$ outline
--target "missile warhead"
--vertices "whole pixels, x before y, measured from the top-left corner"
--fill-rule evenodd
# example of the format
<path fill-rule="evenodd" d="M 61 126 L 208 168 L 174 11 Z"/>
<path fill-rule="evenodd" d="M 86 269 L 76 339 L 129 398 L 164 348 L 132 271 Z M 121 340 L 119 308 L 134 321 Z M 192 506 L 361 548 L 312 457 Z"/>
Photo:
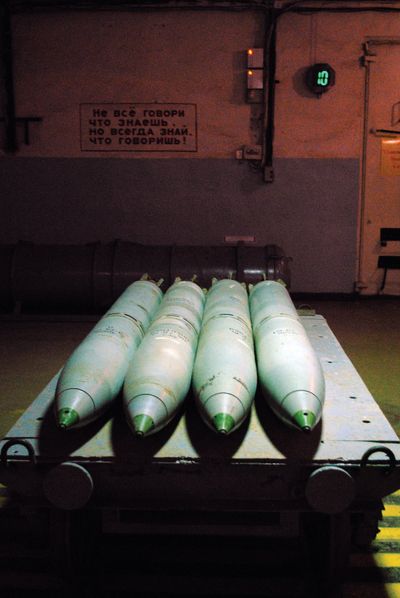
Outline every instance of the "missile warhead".
<path fill-rule="evenodd" d="M 60 429 L 67 429 L 79 423 L 79 416 L 78 412 L 74 409 L 68 408 L 61 408 L 57 414 L 58 418 L 57 422 Z"/>
<path fill-rule="evenodd" d="M 128 366 L 148 327 L 156 309 L 161 302 L 162 292 L 154 282 L 142 280 L 130 285 L 100 320 L 88 335 L 69 357 L 60 375 L 57 385 L 55 401 L 55 414 L 57 425 L 61 429 L 80 427 L 90 422 L 103 413 L 120 391 Z"/>
<path fill-rule="evenodd" d="M 155 426 L 153 418 L 145 414 L 141 414 L 133 417 L 132 427 L 137 437 L 143 436 L 150 432 Z"/>
<path fill-rule="evenodd" d="M 137 362 L 137 368 L 130 368 L 124 384 L 124 409 L 127 421 L 135 436 L 142 437 L 153 433 L 165 426 L 172 418 L 179 406 L 176 393 L 183 390 L 165 387 L 169 377 L 167 373 L 163 375 L 162 367 L 151 367 L 156 363 L 148 360 L 149 355 L 154 352 L 151 343 L 146 343 L 140 355 L 136 356 Z M 154 383 L 145 381 L 136 374 L 138 370 L 145 371 L 158 381 Z M 134 398 L 128 398 L 127 390 L 133 390 Z M 155 358 L 160 359 L 160 354 L 156 350 Z M 180 382 L 176 382 L 174 387 L 178 387 Z"/>
<path fill-rule="evenodd" d="M 128 423 L 137 437 L 154 433 L 165 426 L 175 415 L 186 396 L 189 388 L 197 345 L 204 305 L 204 293 L 197 284 L 187 281 L 177 281 L 168 289 L 151 325 L 128 370 L 125 380 L 123 391 L 124 408 Z"/>
<path fill-rule="evenodd" d="M 200 338 L 193 371 L 193 389 L 201 416 L 212 429 L 223 435 L 229 434 L 243 422 L 249 412 L 255 393 L 257 382 L 257 377 L 247 293 L 245 288 L 237 281 L 224 279 L 214 282 L 207 295 Z"/>
<path fill-rule="evenodd" d="M 223 435 L 228 434 L 234 429 L 235 425 L 235 421 L 233 417 L 225 412 L 221 412 L 213 417 L 213 423 L 215 430 L 219 433 Z"/>
<path fill-rule="evenodd" d="M 325 382 L 321 365 L 314 351 L 289 295 L 283 285 L 274 281 L 264 281 L 254 286 L 250 293 L 250 305 L 257 360 L 257 365 L 260 383 L 264 395 L 271 408 L 285 423 L 307 432 L 311 431 L 320 419 L 325 398 Z"/>

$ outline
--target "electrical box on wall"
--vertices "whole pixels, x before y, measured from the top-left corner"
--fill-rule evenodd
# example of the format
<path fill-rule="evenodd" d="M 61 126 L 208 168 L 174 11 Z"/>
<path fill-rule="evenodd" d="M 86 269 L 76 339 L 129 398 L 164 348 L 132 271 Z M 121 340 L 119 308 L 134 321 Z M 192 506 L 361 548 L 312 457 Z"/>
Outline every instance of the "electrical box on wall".
<path fill-rule="evenodd" d="M 264 63 L 264 48 L 249 48 L 247 51 L 247 67 L 252 68 L 263 69 Z"/>
<path fill-rule="evenodd" d="M 248 90 L 257 89 L 263 89 L 263 70 L 261 69 L 248 69 L 247 74 L 247 88 Z"/>
<path fill-rule="evenodd" d="M 264 99 L 264 48 L 249 48 L 247 51 L 247 103 L 262 103 Z"/>

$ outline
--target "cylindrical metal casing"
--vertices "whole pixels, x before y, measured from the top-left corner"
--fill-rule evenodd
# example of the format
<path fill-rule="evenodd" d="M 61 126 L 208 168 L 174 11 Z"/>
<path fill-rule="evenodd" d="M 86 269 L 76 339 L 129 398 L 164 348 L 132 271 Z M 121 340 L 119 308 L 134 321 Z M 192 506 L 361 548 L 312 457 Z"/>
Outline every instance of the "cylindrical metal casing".
<path fill-rule="evenodd" d="M 290 283 L 289 260 L 281 248 L 275 245 L 257 246 L 236 245 L 212 246 L 152 246 L 118 240 L 110 243 L 95 242 L 84 245 L 39 245 L 22 241 L 15 245 L 0 245 L 0 307 L 9 309 L 16 306 L 35 310 L 64 309 L 70 312 L 85 309 L 106 310 L 129 284 L 141 278 L 142 274 L 148 273 L 153 280 L 164 279 L 164 288 L 168 288 L 177 277 L 186 280 L 195 280 L 201 287 L 210 287 L 212 278 L 233 278 L 241 282 L 256 283 L 264 278 L 274 280 L 282 279 L 289 287 Z"/>
<path fill-rule="evenodd" d="M 193 388 L 199 410 L 205 422 L 215 431 L 226 433 L 233 431 L 242 423 L 249 411 L 255 394 L 257 383 L 257 376 L 247 291 L 239 282 L 231 280 L 222 280 L 215 283 L 210 289 L 207 295 L 200 338 L 193 373 Z M 222 414 L 229 417 L 222 417 L 222 422 L 214 419 Z"/>
<path fill-rule="evenodd" d="M 298 427 L 298 419 L 294 416 L 298 413 L 300 418 L 308 418 L 308 423 L 304 425 L 303 429 L 313 428 L 321 417 L 325 396 L 325 382 L 321 365 L 312 347 L 306 332 L 288 293 L 282 284 L 272 281 L 264 281 L 254 286 L 250 293 L 250 307 L 257 360 L 258 376 L 263 393 L 273 411 L 286 423 Z"/>
<path fill-rule="evenodd" d="M 127 288 L 70 356 L 61 373 L 56 389 L 55 408 L 57 417 L 61 410 L 73 410 L 79 415 L 79 420 L 73 427 L 85 425 L 94 419 L 106 409 L 121 389 L 128 366 L 145 333 L 162 298 L 162 292 L 155 283 L 148 281 L 137 281 Z"/>
<path fill-rule="evenodd" d="M 204 293 L 197 284 L 186 281 L 175 282 L 168 290 L 151 325 L 127 372 L 123 389 L 124 407 L 128 422 L 136 433 L 141 435 L 155 432 L 166 425 L 175 414 L 186 396 L 189 389 L 203 311 L 204 301 Z M 143 421 L 143 416 L 152 422 L 150 427 L 142 428 L 138 425 L 138 420 Z"/>

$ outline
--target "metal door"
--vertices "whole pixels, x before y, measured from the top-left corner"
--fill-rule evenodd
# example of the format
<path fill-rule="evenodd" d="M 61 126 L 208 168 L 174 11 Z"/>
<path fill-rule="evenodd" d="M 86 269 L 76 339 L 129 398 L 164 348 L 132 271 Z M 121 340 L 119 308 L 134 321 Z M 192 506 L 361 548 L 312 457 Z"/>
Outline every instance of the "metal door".
<path fill-rule="evenodd" d="M 382 228 L 400 228 L 400 39 L 377 38 L 369 40 L 365 45 L 365 66 L 366 70 L 364 135 L 359 238 L 359 257 L 358 288 L 362 294 L 373 294 L 382 292 L 386 294 L 400 294 L 400 269 L 388 269 L 385 284 L 383 290 L 384 269 L 378 267 L 379 256 L 400 256 L 400 241 L 389 241 L 385 247 L 380 243 L 380 233 Z"/>

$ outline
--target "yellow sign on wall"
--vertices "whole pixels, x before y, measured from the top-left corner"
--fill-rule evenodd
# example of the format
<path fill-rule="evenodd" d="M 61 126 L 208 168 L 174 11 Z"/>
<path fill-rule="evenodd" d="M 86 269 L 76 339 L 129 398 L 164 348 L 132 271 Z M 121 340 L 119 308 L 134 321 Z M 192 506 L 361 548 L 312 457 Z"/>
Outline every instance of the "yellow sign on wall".
<path fill-rule="evenodd" d="M 381 174 L 387 176 L 400 176 L 400 139 L 387 138 L 381 140 Z"/>

